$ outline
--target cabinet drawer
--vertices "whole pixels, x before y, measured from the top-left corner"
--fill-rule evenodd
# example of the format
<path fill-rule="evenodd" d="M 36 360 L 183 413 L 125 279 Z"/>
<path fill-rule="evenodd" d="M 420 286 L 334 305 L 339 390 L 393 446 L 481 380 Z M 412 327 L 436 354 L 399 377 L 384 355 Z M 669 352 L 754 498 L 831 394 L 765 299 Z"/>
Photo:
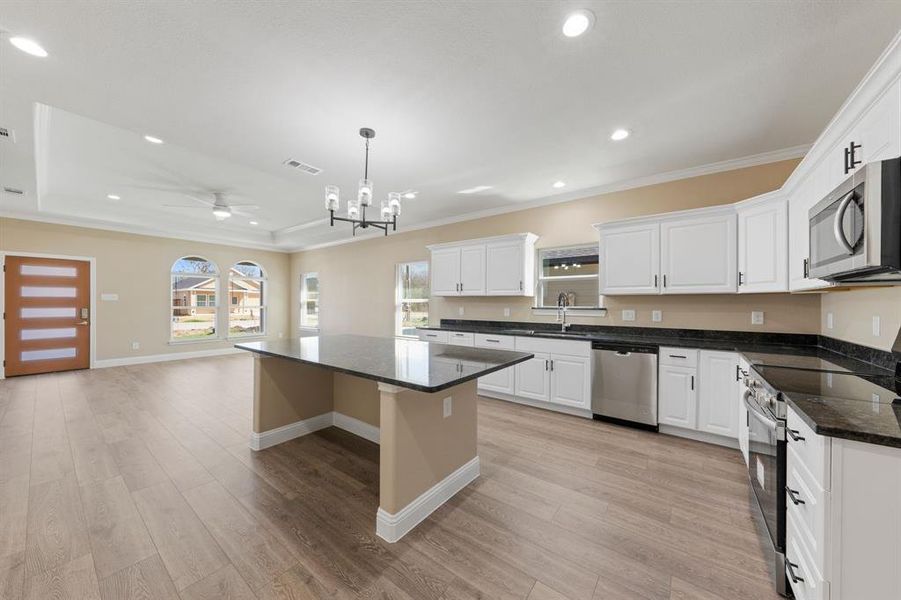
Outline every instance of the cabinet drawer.
<path fill-rule="evenodd" d="M 794 451 L 796 457 L 806 468 L 820 488 L 824 490 L 830 490 L 830 462 L 829 458 L 831 445 L 829 438 L 816 434 L 791 407 L 788 407 L 787 416 L 787 429 L 786 434 L 787 446 Z"/>
<path fill-rule="evenodd" d="M 512 336 L 508 336 L 485 334 L 474 334 L 474 346 L 482 348 L 494 348 L 506 350 L 513 350 L 516 342 Z"/>
<path fill-rule="evenodd" d="M 426 330 L 418 330 L 418 336 L 420 340 L 432 342 L 447 343 L 448 337 L 448 332 L 444 331 Z"/>
<path fill-rule="evenodd" d="M 790 510 L 787 516 L 786 545 L 786 563 L 791 562 L 791 570 L 794 574 L 794 580 L 789 573 L 789 565 L 786 564 L 786 576 L 797 600 L 826 600 L 829 596 L 826 583 L 814 565 L 812 557 L 803 542 L 796 523 L 793 519 L 793 515 Z"/>
<path fill-rule="evenodd" d="M 662 365 L 668 365 L 686 367 L 696 367 L 698 363 L 699 350 L 695 349 L 668 347 L 660 347 L 659 352 L 659 363 Z"/>
<path fill-rule="evenodd" d="M 470 346 L 470 347 L 474 345 L 474 334 L 469 332 L 451 332 L 447 332 L 447 343 L 453 345 Z"/>
<path fill-rule="evenodd" d="M 828 543 L 828 529 L 825 523 L 828 513 L 828 504 L 831 498 L 830 494 L 822 489 L 801 461 L 793 447 L 789 446 L 787 455 L 787 486 L 792 492 L 786 491 L 786 501 L 787 511 L 792 517 L 796 526 L 796 530 L 809 554 L 814 566 L 820 574 L 826 574 L 826 547 Z"/>
<path fill-rule="evenodd" d="M 529 337 L 515 337 L 515 350 L 524 352 L 556 354 L 575 356 L 590 357 L 591 343 L 586 341 L 561 340 Z"/>

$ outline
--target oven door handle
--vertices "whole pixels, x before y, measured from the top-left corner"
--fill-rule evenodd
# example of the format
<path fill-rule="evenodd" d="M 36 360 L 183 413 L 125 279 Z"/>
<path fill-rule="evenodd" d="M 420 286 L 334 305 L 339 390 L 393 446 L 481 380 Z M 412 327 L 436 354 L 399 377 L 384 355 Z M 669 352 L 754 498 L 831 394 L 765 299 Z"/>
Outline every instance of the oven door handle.
<path fill-rule="evenodd" d="M 769 428 L 775 431 L 777 439 L 781 441 L 785 441 L 785 426 L 783 422 L 774 418 L 770 415 L 758 404 L 749 390 L 746 390 L 744 394 L 744 405 L 748 408 L 749 414 Z"/>
<path fill-rule="evenodd" d="M 843 225 L 843 220 L 846 212 L 854 198 L 854 190 L 852 190 L 841 200 L 834 219 L 834 235 L 837 241 L 849 255 L 854 255 L 854 249 L 848 240 L 844 232 Z"/>

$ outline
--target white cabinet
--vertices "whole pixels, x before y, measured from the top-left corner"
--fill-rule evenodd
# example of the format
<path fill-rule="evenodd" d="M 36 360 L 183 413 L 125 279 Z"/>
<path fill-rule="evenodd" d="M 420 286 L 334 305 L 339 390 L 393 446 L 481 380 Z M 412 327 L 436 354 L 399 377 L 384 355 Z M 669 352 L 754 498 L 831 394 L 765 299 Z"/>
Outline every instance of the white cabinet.
<path fill-rule="evenodd" d="M 785 197 L 778 191 L 739 204 L 737 208 L 738 224 L 738 293 L 783 292 L 788 290 L 788 206 Z"/>
<path fill-rule="evenodd" d="M 549 367 L 550 355 L 536 353 L 532 359 L 515 365 L 515 395 L 537 401 L 548 401 L 550 393 L 550 372 Z"/>
<path fill-rule="evenodd" d="M 659 245 L 660 231 L 658 222 L 637 224 L 620 224 L 598 225 L 599 237 L 600 272 L 599 277 L 601 294 L 613 295 L 618 294 L 659 294 L 660 250 Z"/>
<path fill-rule="evenodd" d="M 452 345 L 472 347 L 474 346 L 474 334 L 470 332 L 456 332 L 452 331 L 447 333 L 447 344 Z"/>
<path fill-rule="evenodd" d="M 448 331 L 431 330 L 417 329 L 417 337 L 422 341 L 441 343 L 447 343 L 448 339 Z"/>
<path fill-rule="evenodd" d="M 698 375 L 699 383 L 697 430 L 737 439 L 738 433 L 737 405 L 735 399 L 740 387 L 738 357 L 735 353 L 701 350 Z"/>
<path fill-rule="evenodd" d="M 528 233 L 476 240 L 472 240 L 427 246 L 431 254 L 431 295 L 436 296 L 534 296 L 534 245 L 538 236 Z"/>
<path fill-rule="evenodd" d="M 515 394 L 515 366 L 482 376 L 478 380 L 478 391 L 483 392 L 491 392 L 509 395 Z M 480 348 L 514 350 L 514 338 L 509 336 L 503 336 L 484 334 L 474 334 L 474 346 Z"/>
<path fill-rule="evenodd" d="M 665 364 L 661 364 L 659 368 L 658 415 L 658 422 L 661 424 L 690 429 L 695 429 L 697 410 L 697 390 L 696 386 L 697 370 L 693 367 L 682 367 Z"/>
<path fill-rule="evenodd" d="M 809 242 L 809 209 L 823 198 L 831 188 L 826 180 L 828 167 L 825 161 L 815 168 L 808 176 L 791 194 L 788 199 L 789 223 L 788 227 L 789 249 L 789 291 L 801 291 L 819 289 L 830 287 L 830 283 L 820 279 L 808 278 Z"/>
<path fill-rule="evenodd" d="M 737 247 L 737 227 L 735 210 L 730 206 L 719 210 L 707 209 L 702 216 L 667 219 L 661 222 L 660 231 L 662 290 L 663 294 L 727 293 L 736 291 L 737 277 L 736 251 Z"/>
<path fill-rule="evenodd" d="M 590 358 L 552 354 L 550 358 L 550 402 L 577 408 L 590 408 Z"/>
<path fill-rule="evenodd" d="M 737 426 L 739 447 L 746 465 L 749 463 L 749 419 L 748 410 L 745 401 L 746 388 L 742 381 L 739 385 L 736 393 L 737 403 Z M 739 358 L 740 375 L 743 379 L 749 372 L 749 363 L 743 358 Z"/>

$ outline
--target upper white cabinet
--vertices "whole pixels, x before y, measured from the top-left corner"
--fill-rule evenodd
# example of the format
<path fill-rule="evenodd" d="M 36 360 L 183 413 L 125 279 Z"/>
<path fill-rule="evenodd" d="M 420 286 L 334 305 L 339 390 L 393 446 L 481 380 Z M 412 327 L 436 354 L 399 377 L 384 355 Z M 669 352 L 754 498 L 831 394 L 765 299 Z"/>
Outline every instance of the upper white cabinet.
<path fill-rule="evenodd" d="M 788 205 L 785 197 L 779 192 L 772 192 L 741 203 L 737 204 L 738 232 L 738 293 L 775 292 L 788 291 Z"/>
<path fill-rule="evenodd" d="M 658 222 L 636 224 L 609 224 L 597 226 L 600 236 L 599 250 L 600 266 L 599 280 L 601 294 L 613 295 L 618 294 L 659 294 L 659 277 L 660 253 L 659 248 L 660 230 Z"/>
<path fill-rule="evenodd" d="M 528 233 L 476 240 L 471 240 L 428 246 L 431 254 L 431 294 L 435 296 L 534 296 L 534 246 L 538 236 Z"/>
<path fill-rule="evenodd" d="M 662 281 L 664 294 L 730 293 L 736 291 L 737 279 L 736 250 L 737 228 L 735 210 L 730 206 L 724 209 L 710 209 L 703 211 L 703 215 L 669 219 L 662 221 L 660 225 Z"/>

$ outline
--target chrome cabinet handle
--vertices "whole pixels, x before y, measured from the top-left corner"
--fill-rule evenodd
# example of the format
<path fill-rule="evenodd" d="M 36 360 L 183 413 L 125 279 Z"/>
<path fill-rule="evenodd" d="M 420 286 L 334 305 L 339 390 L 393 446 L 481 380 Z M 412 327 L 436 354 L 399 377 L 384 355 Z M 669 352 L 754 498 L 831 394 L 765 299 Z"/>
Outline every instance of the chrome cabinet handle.
<path fill-rule="evenodd" d="M 806 504 L 806 502 L 798 497 L 799 492 L 793 490 L 786 484 L 785 490 L 793 504 L 797 506 L 797 505 Z"/>
<path fill-rule="evenodd" d="M 833 231 L 836 239 L 849 255 L 854 254 L 854 249 L 845 235 L 842 224 L 845 214 L 847 210 L 854 198 L 854 192 L 852 189 L 841 201 L 835 216 Z"/>
<path fill-rule="evenodd" d="M 799 435 L 799 431 L 794 429 L 786 428 L 786 432 L 793 441 L 804 441 L 807 439 L 804 437 Z"/>
<path fill-rule="evenodd" d="M 786 556 L 785 561 L 786 570 L 792 582 L 793 583 L 804 582 L 805 580 L 795 574 L 794 570 L 799 565 L 792 563 Z"/>

